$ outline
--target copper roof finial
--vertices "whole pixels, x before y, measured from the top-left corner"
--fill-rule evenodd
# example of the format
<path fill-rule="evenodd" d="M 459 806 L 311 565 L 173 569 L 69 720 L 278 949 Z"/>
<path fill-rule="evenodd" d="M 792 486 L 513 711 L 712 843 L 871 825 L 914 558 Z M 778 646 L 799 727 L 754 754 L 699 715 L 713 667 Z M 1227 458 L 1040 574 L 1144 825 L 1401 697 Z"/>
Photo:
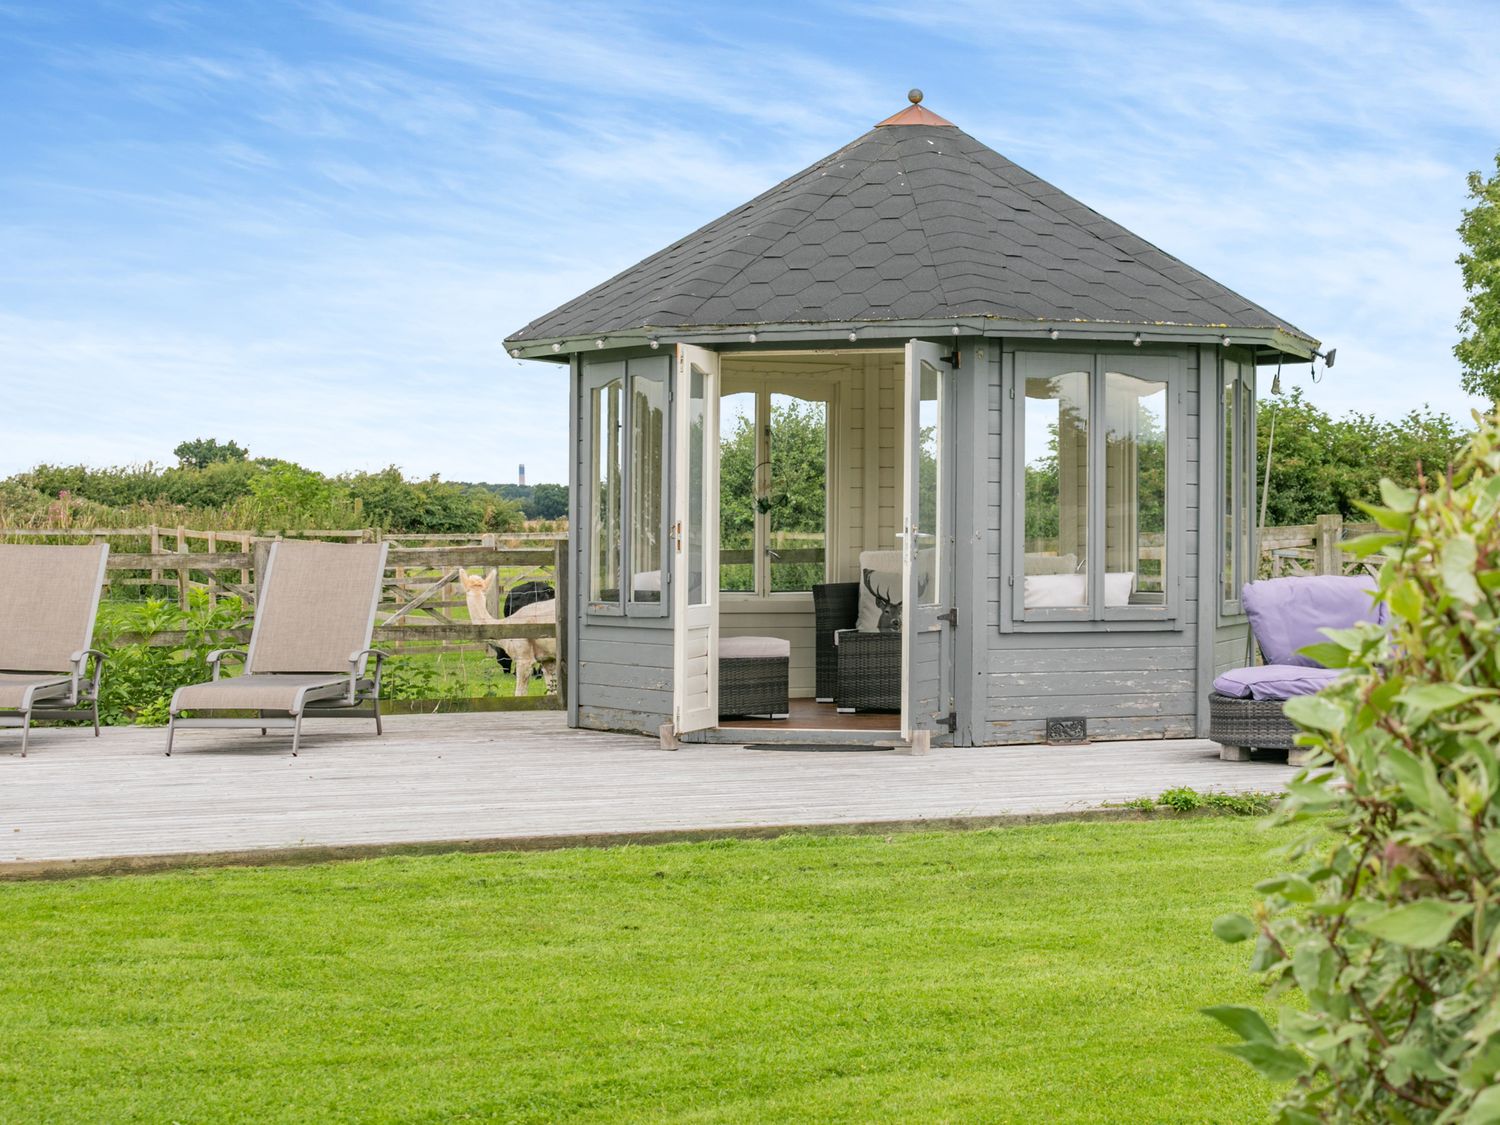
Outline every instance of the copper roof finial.
<path fill-rule="evenodd" d="M 889 126 L 921 125 L 932 126 L 952 126 L 952 123 L 922 106 L 923 92 L 920 88 L 912 88 L 907 95 L 910 105 L 888 118 L 878 123 L 876 127 Z"/>

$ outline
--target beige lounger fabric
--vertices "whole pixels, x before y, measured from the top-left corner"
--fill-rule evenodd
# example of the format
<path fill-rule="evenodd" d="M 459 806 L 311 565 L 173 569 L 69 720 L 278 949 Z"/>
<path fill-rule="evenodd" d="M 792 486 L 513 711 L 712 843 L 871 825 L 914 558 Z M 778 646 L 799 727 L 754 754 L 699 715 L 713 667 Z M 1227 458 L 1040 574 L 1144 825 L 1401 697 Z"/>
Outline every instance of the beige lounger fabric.
<path fill-rule="evenodd" d="M 90 647 L 106 545 L 69 546 L 0 544 L 0 670 L 54 672 L 70 670 L 72 656 Z"/>
<path fill-rule="evenodd" d="M 19 710 L 22 706 L 27 687 L 39 685 L 44 687 L 33 695 L 33 703 L 41 702 L 59 695 L 66 695 L 70 682 L 70 677 L 45 674 L 0 673 L 0 709 Z"/>
<path fill-rule="evenodd" d="M 173 700 L 178 710 L 246 710 L 290 711 L 295 704 L 298 693 L 304 689 L 309 689 L 303 703 L 342 697 L 348 688 L 348 672 L 341 676 L 322 674 L 303 674 L 247 675 L 185 687 L 179 690 Z"/>
<path fill-rule="evenodd" d="M 260 601 L 267 611 L 257 614 L 251 656 L 253 673 L 350 672 L 349 656 L 369 646 L 374 600 L 381 586 L 385 553 L 384 544 L 342 544 L 302 541 L 280 541 Z"/>

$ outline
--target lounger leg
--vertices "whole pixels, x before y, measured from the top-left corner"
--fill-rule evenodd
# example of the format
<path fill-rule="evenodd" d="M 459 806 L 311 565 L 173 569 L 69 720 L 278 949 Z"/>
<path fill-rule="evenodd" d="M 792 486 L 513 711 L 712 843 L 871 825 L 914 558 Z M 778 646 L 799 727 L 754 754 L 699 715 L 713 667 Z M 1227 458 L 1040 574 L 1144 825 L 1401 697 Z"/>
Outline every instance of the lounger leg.
<path fill-rule="evenodd" d="M 380 710 L 380 702 L 378 696 L 373 702 L 373 708 L 377 737 L 383 734 L 381 711 Z"/>
<path fill-rule="evenodd" d="M 265 736 L 267 733 L 267 728 L 261 726 L 260 731 L 261 736 Z M 264 716 L 264 711 L 260 709 L 257 713 L 258 717 L 263 718 Z"/>
<path fill-rule="evenodd" d="M 31 714 L 29 710 L 23 713 L 21 749 L 21 757 L 25 758 L 27 755 Z"/>
<path fill-rule="evenodd" d="M 1245 747 L 1221 744 L 1220 751 L 1220 759 L 1226 761 L 1234 761 L 1239 762 L 1251 760 L 1251 748 Z"/>
<path fill-rule="evenodd" d="M 299 712 L 295 717 L 293 730 L 292 751 L 292 756 L 298 756 L 300 743 L 300 726 L 302 719 L 302 714 Z"/>
<path fill-rule="evenodd" d="M 175 732 L 175 714 L 170 714 L 169 719 L 168 736 L 165 754 L 171 757 Z"/>
<path fill-rule="evenodd" d="M 100 727 L 98 705 L 97 697 L 92 704 L 92 717 L 94 734 L 96 738 L 100 736 Z"/>

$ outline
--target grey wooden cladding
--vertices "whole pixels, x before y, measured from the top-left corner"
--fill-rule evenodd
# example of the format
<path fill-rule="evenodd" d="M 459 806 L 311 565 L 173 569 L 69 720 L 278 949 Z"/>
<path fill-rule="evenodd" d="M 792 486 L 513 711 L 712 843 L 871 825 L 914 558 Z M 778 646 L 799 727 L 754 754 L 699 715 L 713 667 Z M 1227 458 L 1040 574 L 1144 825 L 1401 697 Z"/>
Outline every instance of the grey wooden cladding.
<path fill-rule="evenodd" d="M 974 699 L 983 709 L 983 720 L 973 722 L 974 740 L 995 744 L 1041 741 L 1047 717 L 1086 716 L 1091 739 L 1187 736 L 1198 731 L 1199 658 L 1198 653 L 1200 507 L 1200 365 L 1196 349 L 1146 348 L 1145 352 L 1172 357 L 1179 366 L 1171 379 L 1176 452 L 1169 468 L 1178 481 L 1168 509 L 1177 530 L 1168 563 L 1176 584 L 1175 615 L 1167 622 L 1108 621 L 1042 631 L 1005 631 L 1021 568 L 1011 544 L 1019 526 L 1013 506 L 1024 486 L 1018 457 L 1010 447 L 1020 390 L 1014 359 L 1016 352 L 1086 351 L 1110 358 L 1111 346 L 1076 341 L 1053 349 L 1037 341 L 989 341 L 1000 353 L 984 398 L 984 450 L 959 450 L 989 469 L 974 524 L 985 529 L 986 597 L 981 612 L 988 641 L 983 663 L 973 671 L 984 686 Z"/>

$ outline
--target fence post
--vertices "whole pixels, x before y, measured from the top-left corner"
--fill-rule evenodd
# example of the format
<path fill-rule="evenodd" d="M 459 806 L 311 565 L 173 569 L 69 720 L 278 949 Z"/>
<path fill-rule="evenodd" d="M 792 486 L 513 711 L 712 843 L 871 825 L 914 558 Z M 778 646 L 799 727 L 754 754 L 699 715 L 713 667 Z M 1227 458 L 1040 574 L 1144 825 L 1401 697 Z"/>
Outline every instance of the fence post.
<path fill-rule="evenodd" d="M 1319 515 L 1317 522 L 1314 542 L 1315 556 L 1314 572 L 1318 575 L 1340 575 L 1342 571 L 1342 553 L 1343 521 L 1341 515 Z"/>
<path fill-rule="evenodd" d="M 554 548 L 555 623 L 557 652 L 557 686 L 558 696 L 565 711 L 568 705 L 568 676 L 569 658 L 568 627 L 570 602 L 568 562 L 568 540 L 564 538 L 555 541 Z"/>
<path fill-rule="evenodd" d="M 185 564 L 177 567 L 177 578 L 179 602 L 180 608 L 184 611 L 188 610 L 189 600 L 188 594 L 190 579 L 190 572 Z M 189 550 L 186 529 L 179 525 L 176 531 L 176 552 L 185 556 Z"/>
<path fill-rule="evenodd" d="M 153 557 L 161 553 L 161 541 L 160 530 L 157 525 L 153 524 L 148 528 L 149 538 L 149 550 Z M 153 565 L 150 574 L 150 583 L 159 584 L 162 580 L 162 572 L 158 566 Z M 153 558 L 153 564 L 158 560 Z"/>

